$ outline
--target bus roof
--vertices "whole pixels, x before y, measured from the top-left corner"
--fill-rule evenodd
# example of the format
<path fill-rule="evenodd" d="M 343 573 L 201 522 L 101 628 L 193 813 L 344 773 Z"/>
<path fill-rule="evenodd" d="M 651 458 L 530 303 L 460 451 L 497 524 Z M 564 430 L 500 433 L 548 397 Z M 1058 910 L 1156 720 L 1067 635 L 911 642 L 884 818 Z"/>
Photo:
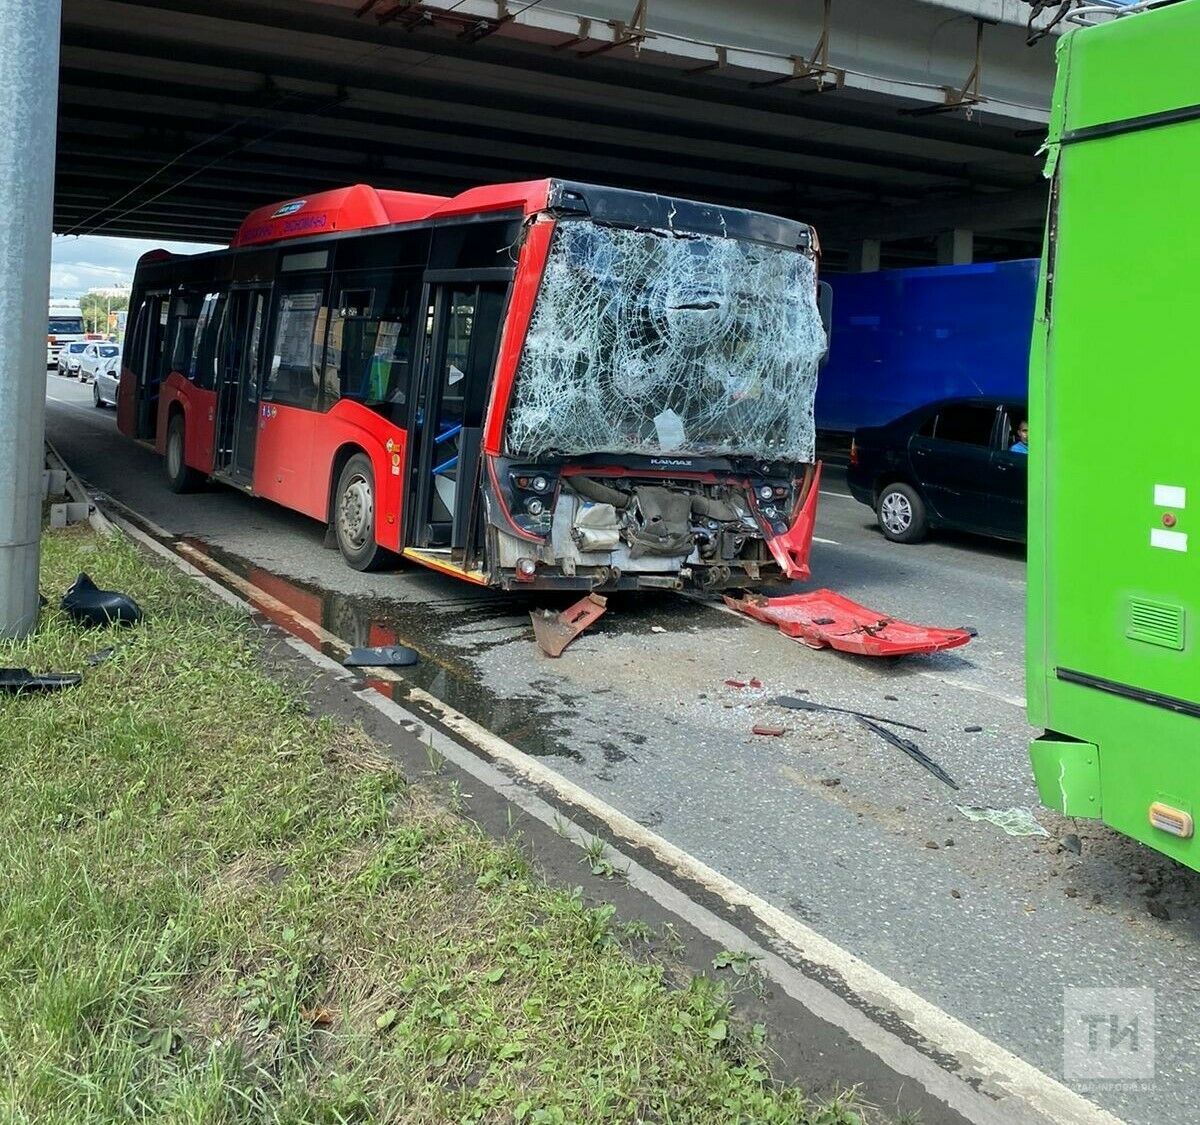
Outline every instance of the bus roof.
<path fill-rule="evenodd" d="M 589 215 L 596 221 L 642 229 L 660 229 L 747 239 L 789 248 L 816 246 L 812 228 L 802 222 L 738 208 L 687 200 L 657 194 L 549 178 L 537 180 L 475 187 L 451 197 L 402 192 L 358 184 L 272 204 L 257 209 L 244 220 L 231 243 L 233 249 L 329 234 L 500 212 L 516 212 L 527 215 L 547 210 Z"/>
<path fill-rule="evenodd" d="M 451 197 L 378 189 L 366 184 L 357 184 L 272 204 L 256 209 L 242 223 L 230 244 L 233 248 L 322 234 L 421 221 L 436 217 L 504 210 L 536 211 L 545 206 L 551 181 L 540 180 L 473 188 Z"/>

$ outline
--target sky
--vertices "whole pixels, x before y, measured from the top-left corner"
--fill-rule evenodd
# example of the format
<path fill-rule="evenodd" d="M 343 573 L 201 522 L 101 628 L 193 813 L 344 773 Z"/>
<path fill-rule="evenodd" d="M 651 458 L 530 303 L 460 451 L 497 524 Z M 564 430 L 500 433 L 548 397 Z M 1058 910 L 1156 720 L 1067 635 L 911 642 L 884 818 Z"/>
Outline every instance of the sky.
<path fill-rule="evenodd" d="M 176 253 L 193 253 L 214 249 L 214 245 L 154 240 L 150 241 L 94 235 L 76 236 L 57 236 L 53 237 L 50 294 L 54 297 L 78 297 L 91 288 L 108 288 L 131 283 L 137 259 L 146 251 L 160 247 Z"/>

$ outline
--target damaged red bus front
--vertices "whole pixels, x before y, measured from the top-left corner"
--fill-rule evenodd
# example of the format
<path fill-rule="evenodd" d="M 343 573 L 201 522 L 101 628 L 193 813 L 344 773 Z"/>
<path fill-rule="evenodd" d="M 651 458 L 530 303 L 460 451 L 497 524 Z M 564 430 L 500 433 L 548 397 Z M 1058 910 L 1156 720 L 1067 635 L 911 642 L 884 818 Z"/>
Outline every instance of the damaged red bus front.
<path fill-rule="evenodd" d="M 162 452 L 169 486 L 181 492 L 211 478 L 324 521 L 348 564 L 365 571 L 402 557 L 480 585 L 576 589 L 723 588 L 805 577 L 818 495 L 812 402 L 825 339 L 816 297 L 817 246 L 809 226 L 757 213 L 553 179 L 475 188 L 451 198 L 350 186 L 262 207 L 244 220 L 229 248 L 185 258 L 157 250 L 141 258 L 134 281 L 118 401 L 118 428 Z"/>
<path fill-rule="evenodd" d="M 522 584 L 608 590 L 637 588 L 716 589 L 807 577 L 820 474 L 814 455 L 813 398 L 826 339 L 817 301 L 815 236 L 804 224 L 750 212 L 622 191 L 554 184 L 544 213 L 532 219 L 522 253 L 539 266 L 537 287 L 501 352 L 485 438 L 487 545 L 491 580 L 505 587 Z"/>

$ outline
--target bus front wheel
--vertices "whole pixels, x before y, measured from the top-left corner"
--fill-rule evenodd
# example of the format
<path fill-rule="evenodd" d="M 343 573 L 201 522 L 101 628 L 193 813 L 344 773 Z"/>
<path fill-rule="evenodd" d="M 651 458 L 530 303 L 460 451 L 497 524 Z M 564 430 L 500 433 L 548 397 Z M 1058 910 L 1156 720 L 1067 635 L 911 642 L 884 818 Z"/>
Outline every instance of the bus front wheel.
<path fill-rule="evenodd" d="M 378 545 L 375 538 L 376 491 L 371 463 L 367 455 L 359 453 L 349 458 L 340 475 L 334 501 L 333 522 L 339 550 L 349 566 L 360 571 L 377 570 L 387 562 L 391 554 Z"/>
<path fill-rule="evenodd" d="M 203 482 L 203 475 L 187 465 L 185 457 L 185 423 L 183 415 L 177 412 L 170 419 L 168 425 L 164 459 L 168 483 L 171 490 L 177 493 L 184 493 L 196 489 Z"/>

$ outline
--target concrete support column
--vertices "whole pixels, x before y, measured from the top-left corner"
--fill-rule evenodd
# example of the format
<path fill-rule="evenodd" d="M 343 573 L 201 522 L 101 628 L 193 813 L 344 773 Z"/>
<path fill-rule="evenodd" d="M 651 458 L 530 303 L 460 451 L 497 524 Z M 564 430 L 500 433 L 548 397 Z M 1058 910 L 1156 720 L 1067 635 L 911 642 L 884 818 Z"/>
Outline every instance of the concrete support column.
<path fill-rule="evenodd" d="M 863 239 L 851 245 L 849 254 L 848 271 L 853 272 L 874 272 L 880 269 L 882 242 L 878 239 Z"/>
<path fill-rule="evenodd" d="M 973 260 L 973 231 L 969 229 L 958 228 L 938 234 L 936 246 L 938 265 L 947 265 L 970 264 Z"/>
<path fill-rule="evenodd" d="M 17 638 L 31 632 L 37 621 L 45 398 L 44 373 L 54 176 L 61 0 L 0 0 L 0 104 L 5 107 L 4 129 L 0 130 L 0 347 L 0 638 Z"/>

